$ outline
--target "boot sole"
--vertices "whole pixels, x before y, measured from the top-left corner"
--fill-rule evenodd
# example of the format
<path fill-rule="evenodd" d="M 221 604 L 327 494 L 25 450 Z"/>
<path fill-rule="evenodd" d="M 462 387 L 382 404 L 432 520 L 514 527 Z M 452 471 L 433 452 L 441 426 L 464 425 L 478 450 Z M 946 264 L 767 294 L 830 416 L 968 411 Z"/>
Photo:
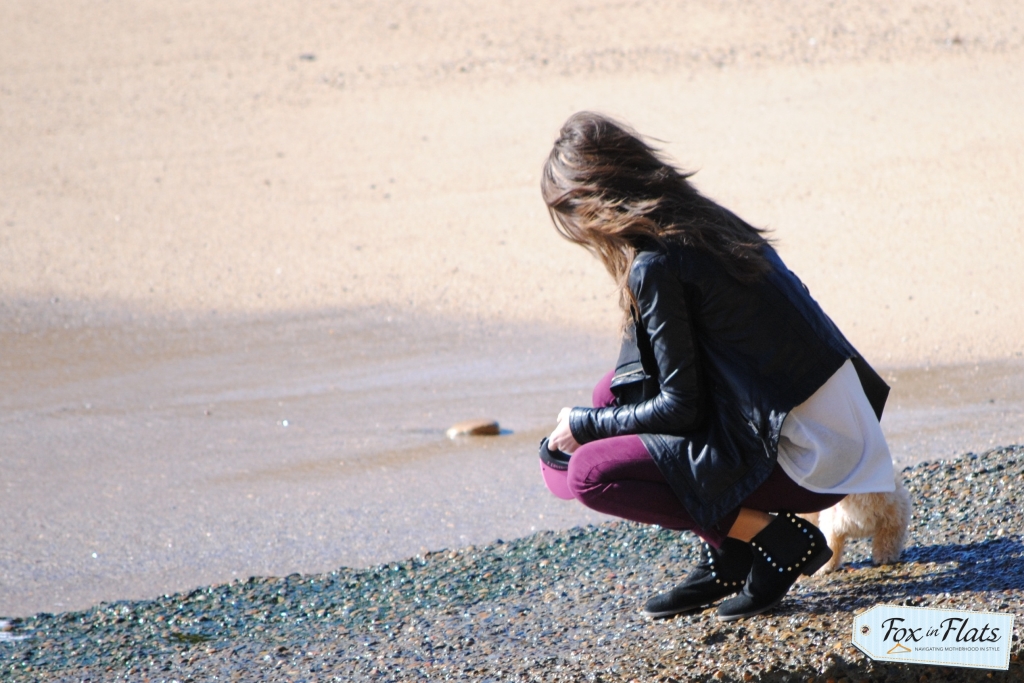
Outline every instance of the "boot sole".
<path fill-rule="evenodd" d="M 739 614 L 724 615 L 718 614 L 717 619 L 724 622 L 729 622 L 762 614 L 775 608 L 782 600 L 785 596 L 785 593 L 772 603 L 762 608 Z"/>
<path fill-rule="evenodd" d="M 676 610 L 670 610 L 655 612 L 651 612 L 646 610 L 642 610 L 642 613 L 647 616 L 656 619 L 666 618 L 678 615 L 697 612 L 713 605 L 717 601 L 711 601 L 705 604 L 697 606 L 692 606 Z"/>

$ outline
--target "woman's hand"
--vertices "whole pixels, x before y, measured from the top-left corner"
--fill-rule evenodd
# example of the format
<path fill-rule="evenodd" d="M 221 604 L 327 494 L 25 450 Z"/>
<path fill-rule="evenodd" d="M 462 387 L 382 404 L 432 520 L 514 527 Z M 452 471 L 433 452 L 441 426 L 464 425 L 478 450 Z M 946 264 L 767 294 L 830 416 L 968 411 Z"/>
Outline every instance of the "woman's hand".
<path fill-rule="evenodd" d="M 558 419 L 558 424 L 548 438 L 548 449 L 560 451 L 571 455 L 580 445 L 573 436 L 569 424 L 569 415 L 572 409 L 569 407 L 565 407 L 559 412 Z"/>

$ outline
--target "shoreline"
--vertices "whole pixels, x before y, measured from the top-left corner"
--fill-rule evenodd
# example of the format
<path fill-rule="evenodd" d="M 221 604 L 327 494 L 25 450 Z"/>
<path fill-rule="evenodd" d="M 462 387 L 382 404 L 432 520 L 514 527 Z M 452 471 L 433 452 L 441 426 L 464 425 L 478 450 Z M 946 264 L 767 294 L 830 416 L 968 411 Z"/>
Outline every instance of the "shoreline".
<path fill-rule="evenodd" d="M 534 326 L 464 323 L 392 310 L 382 318 L 369 314 L 268 320 L 172 329 L 71 330 L 3 346 L 18 369 L 0 376 L 0 441 L 8 493 L 0 502 L 0 515 L 9 522 L 0 530 L 0 612 L 13 616 L 83 607 L 113 598 L 135 598 L 252 575 L 323 571 L 338 566 L 362 567 L 443 547 L 462 547 L 609 519 L 549 494 L 538 475 L 536 445 L 561 405 L 588 405 L 591 386 L 617 355 L 616 339 Z M 997 443 L 1024 443 L 1024 360 L 1003 363 L 881 370 L 893 388 L 882 424 L 898 466 L 986 450 Z M 497 419 L 506 432 L 500 436 L 448 440 L 443 431 L 457 421 L 479 417 Z"/>
<path fill-rule="evenodd" d="M 517 540 L 436 552 L 363 570 L 342 569 L 324 574 L 247 579 L 150 600 L 106 603 L 82 612 L 38 615 L 10 622 L 0 648 L 0 668 L 11 681 L 146 679 L 155 681 L 220 676 L 249 681 L 276 678 L 400 681 L 412 678 L 575 680 L 585 677 L 671 681 L 782 681 L 841 677 L 901 683 L 927 676 L 929 681 L 1016 680 L 1024 665 L 1020 640 L 1013 641 L 1009 672 L 873 662 L 848 643 L 854 614 L 880 603 L 1024 614 L 1024 540 L 1019 533 L 1023 516 L 1013 501 L 1024 493 L 1024 447 L 1017 446 L 904 469 L 903 475 L 915 505 L 910 541 L 899 564 L 873 568 L 865 541 L 850 544 L 845 565 L 837 574 L 801 579 L 774 613 L 732 623 L 717 622 L 712 610 L 658 621 L 639 615 L 644 595 L 674 583 L 699 551 L 696 543 L 678 543 L 678 533 L 622 522 L 537 534 Z M 1015 640 L 1024 628 L 1017 620 Z"/>

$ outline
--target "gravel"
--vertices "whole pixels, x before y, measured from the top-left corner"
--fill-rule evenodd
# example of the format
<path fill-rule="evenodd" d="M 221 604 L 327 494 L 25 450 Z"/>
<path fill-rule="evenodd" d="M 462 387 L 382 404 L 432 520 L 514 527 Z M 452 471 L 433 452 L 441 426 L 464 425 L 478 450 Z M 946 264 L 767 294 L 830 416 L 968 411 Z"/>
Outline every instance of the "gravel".
<path fill-rule="evenodd" d="M 367 569 L 342 569 L 326 574 L 255 578 L 142 601 L 104 603 L 89 610 L 0 621 L 0 679 L 7 681 L 371 681 L 452 680 L 477 681 L 925 681 L 1024 680 L 1017 620 L 1009 671 L 873 662 L 849 644 L 853 615 L 878 603 L 1024 613 L 1024 570 L 1020 502 L 1024 501 L 1024 446 L 1012 446 L 905 469 L 902 476 L 916 504 L 909 545 L 900 564 L 873 568 L 866 540 L 851 543 L 844 568 L 833 575 L 803 579 L 772 614 L 727 624 L 716 621 L 713 610 L 654 622 L 638 611 L 646 597 L 675 583 L 694 559 L 697 548 L 690 535 L 623 522 L 538 534 L 508 542 L 437 552 Z"/>

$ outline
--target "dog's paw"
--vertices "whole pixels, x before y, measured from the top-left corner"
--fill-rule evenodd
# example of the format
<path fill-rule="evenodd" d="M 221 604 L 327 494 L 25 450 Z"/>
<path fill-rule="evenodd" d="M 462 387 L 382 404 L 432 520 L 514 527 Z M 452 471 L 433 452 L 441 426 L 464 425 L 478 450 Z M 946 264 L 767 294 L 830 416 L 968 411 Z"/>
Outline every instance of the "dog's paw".
<path fill-rule="evenodd" d="M 905 544 L 905 536 L 898 533 L 885 535 L 877 534 L 872 540 L 872 561 L 874 565 L 883 565 L 892 564 L 898 562 Z"/>

